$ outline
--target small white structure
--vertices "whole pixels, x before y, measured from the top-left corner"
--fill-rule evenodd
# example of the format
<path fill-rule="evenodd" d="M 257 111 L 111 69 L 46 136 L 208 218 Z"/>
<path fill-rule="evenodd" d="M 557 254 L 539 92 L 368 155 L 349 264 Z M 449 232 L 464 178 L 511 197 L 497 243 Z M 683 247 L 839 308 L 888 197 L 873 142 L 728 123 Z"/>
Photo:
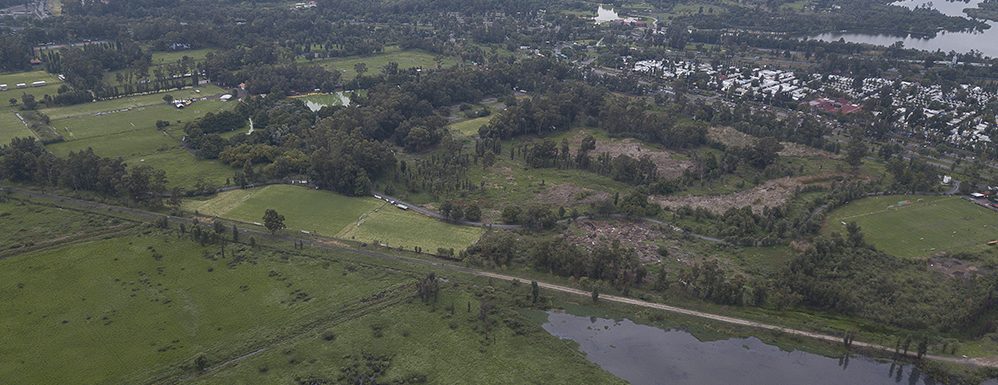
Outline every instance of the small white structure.
<path fill-rule="evenodd" d="M 229 94 L 225 94 L 221 96 L 220 95 L 220 100 L 223 101 L 228 101 L 232 99 L 233 95 Z"/>
<path fill-rule="evenodd" d="M 946 175 L 945 174 L 942 178 L 942 184 L 943 184 L 947 185 L 951 183 L 952 179 L 950 176 Z"/>
<path fill-rule="evenodd" d="M 975 198 L 984 198 L 985 196 L 984 194 L 976 192 L 972 193 L 970 195 Z"/>

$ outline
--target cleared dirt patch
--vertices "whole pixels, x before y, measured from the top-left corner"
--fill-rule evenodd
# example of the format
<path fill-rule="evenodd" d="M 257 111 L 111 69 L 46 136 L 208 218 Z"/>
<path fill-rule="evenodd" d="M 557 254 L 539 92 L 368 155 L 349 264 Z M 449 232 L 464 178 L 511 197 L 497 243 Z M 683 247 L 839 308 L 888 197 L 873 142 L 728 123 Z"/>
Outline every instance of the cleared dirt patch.
<path fill-rule="evenodd" d="M 580 219 L 574 222 L 571 230 L 566 237 L 571 243 L 590 251 L 598 245 L 611 242 L 618 239 L 623 246 L 634 249 L 642 263 L 655 263 L 660 262 L 657 240 L 664 238 L 666 234 L 654 225 L 644 222 L 635 222 L 629 221 Z"/>
<path fill-rule="evenodd" d="M 743 133 L 731 127 L 723 126 L 713 126 L 708 128 L 708 138 L 729 147 L 741 147 L 754 145 L 758 138 L 748 134 Z M 779 152 L 779 156 L 796 157 L 818 157 L 830 159 L 838 159 L 842 157 L 830 152 L 791 142 L 780 142 L 785 148 Z"/>
<path fill-rule="evenodd" d="M 651 200 L 666 209 L 673 209 L 682 207 L 697 208 L 703 208 L 713 213 L 719 214 L 733 208 L 751 207 L 754 213 L 761 213 L 765 207 L 779 207 L 785 204 L 795 193 L 798 188 L 807 185 L 826 183 L 839 176 L 837 175 L 824 175 L 820 176 L 790 177 L 770 180 L 751 189 L 730 194 L 722 195 L 690 196 L 652 196 Z"/>
<path fill-rule="evenodd" d="M 581 187 L 571 184 L 560 184 L 551 187 L 537 195 L 537 201 L 546 204 L 568 206 L 582 204 L 589 204 L 604 200 L 609 198 L 609 194 L 605 192 L 593 190 L 588 188 Z"/>
<path fill-rule="evenodd" d="M 988 269 L 982 269 L 972 262 L 946 257 L 934 257 L 929 259 L 929 268 L 955 278 L 973 278 L 980 274 L 989 273 Z"/>
<path fill-rule="evenodd" d="M 616 138 L 596 139 L 596 147 L 590 154 L 608 153 L 612 157 L 624 154 L 636 158 L 647 156 L 657 166 L 658 174 L 663 179 L 675 179 L 680 177 L 685 171 L 694 165 L 690 160 L 678 159 L 678 153 L 655 148 L 638 140 L 630 138 L 620 139 Z M 571 146 L 577 150 L 583 140 L 590 132 L 582 131 L 571 137 Z"/>

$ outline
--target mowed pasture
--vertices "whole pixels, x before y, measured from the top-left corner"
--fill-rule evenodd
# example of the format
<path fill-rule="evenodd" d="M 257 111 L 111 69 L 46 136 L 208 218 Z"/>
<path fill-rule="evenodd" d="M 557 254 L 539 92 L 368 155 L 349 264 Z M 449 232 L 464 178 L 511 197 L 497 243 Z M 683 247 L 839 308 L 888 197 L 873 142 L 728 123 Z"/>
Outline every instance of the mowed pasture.
<path fill-rule="evenodd" d="M 185 124 L 212 112 L 218 112 L 233 108 L 237 102 L 222 102 L 211 96 L 218 91 L 217 87 L 202 88 L 200 94 L 190 90 L 169 93 L 177 98 L 207 97 L 207 100 L 199 101 L 184 109 L 178 109 L 165 103 L 162 98 L 165 93 L 139 96 L 42 110 L 52 118 L 51 125 L 66 141 L 47 145 L 48 149 L 60 157 L 72 152 L 93 149 L 96 154 L 108 157 L 120 157 L 132 165 L 145 164 L 161 169 L 166 172 L 170 185 L 185 188 L 193 187 L 200 179 L 217 186 L 222 184 L 233 175 L 232 169 L 217 161 L 198 160 L 194 155 L 182 147 L 180 141 L 184 134 L 182 129 Z M 164 130 L 157 129 L 155 125 L 160 120 L 169 122 L 170 126 Z"/>
<path fill-rule="evenodd" d="M 958 197 L 944 196 L 917 196 L 894 195 L 864 198 L 830 212 L 822 232 L 827 234 L 834 232 L 845 233 L 845 223 L 854 222 L 859 225 L 867 241 L 883 252 L 899 257 L 914 258 L 923 258 L 937 255 L 964 252 L 979 252 L 989 248 L 987 242 L 998 239 L 998 213 Z"/>
<path fill-rule="evenodd" d="M 372 55 L 346 57 L 312 61 L 327 69 L 333 71 L 339 71 L 343 76 L 343 81 L 350 81 L 356 77 L 355 65 L 363 62 L 367 68 L 367 74 L 375 74 L 380 72 L 382 68 L 392 62 L 398 63 L 400 69 L 404 69 L 416 67 L 427 68 L 436 68 L 436 61 L 437 55 L 419 49 L 401 50 L 397 47 L 387 47 L 383 53 Z M 457 62 L 453 57 L 442 57 L 441 65 L 445 67 L 454 66 Z"/>
<path fill-rule="evenodd" d="M 9 100 L 13 98 L 17 100 L 18 106 L 21 102 L 22 94 L 29 94 L 34 96 L 37 102 L 41 103 L 45 94 L 53 96 L 58 95 L 58 90 L 62 82 L 56 76 L 43 71 L 30 71 L 28 72 L 21 72 L 0 74 L 0 84 L 7 84 L 8 90 L 4 91 L 0 91 L 0 103 L 5 106 L 9 106 Z M 45 81 L 47 85 L 39 87 L 34 87 L 30 84 L 37 81 Z M 25 83 L 28 88 L 20 89 L 16 88 L 17 83 Z"/>
<path fill-rule="evenodd" d="M 392 247 L 404 247 L 410 250 L 417 246 L 428 252 L 435 252 L 439 248 L 452 248 L 456 251 L 466 248 L 478 240 L 483 232 L 480 228 L 453 225 L 410 211 L 404 211 L 372 197 L 348 197 L 327 191 L 287 185 L 272 185 L 259 188 L 228 191 L 206 200 L 187 200 L 182 207 L 188 211 L 251 223 L 263 223 L 262 217 L 267 209 L 274 209 L 286 217 L 285 222 L 291 232 L 306 231 L 320 235 L 368 243 L 378 242 L 387 244 Z"/>
<path fill-rule="evenodd" d="M 451 131 L 461 136 L 471 138 L 477 138 L 479 134 L 479 129 L 483 126 L 487 125 L 497 115 L 493 115 L 465 120 L 453 123 L 447 126 L 451 129 Z"/>
<path fill-rule="evenodd" d="M 0 108 L 0 145 L 9 144 L 12 139 L 16 137 L 36 137 L 36 135 L 29 129 L 25 125 L 16 115 L 16 109 L 8 108 Z"/>
<path fill-rule="evenodd" d="M 336 235 L 340 238 L 382 244 L 392 247 L 400 247 L 410 250 L 417 246 L 425 252 L 436 253 L 438 248 L 453 249 L 456 253 L 475 243 L 484 232 L 481 228 L 468 226 L 460 226 L 447 223 L 437 220 L 409 211 L 401 210 L 393 206 L 385 204 L 368 213 Z"/>
<path fill-rule="evenodd" d="M 149 230 L 145 233 L 81 243 L 0 259 L 0 330 L 5 331 L 0 350 L 0 384 L 105 384 L 152 383 L 157 377 L 188 374 L 196 357 L 203 355 L 212 365 L 312 328 L 309 324 L 351 304 L 363 304 L 363 299 L 408 280 L 405 276 L 336 259 L 335 255 L 317 259 L 229 244 L 223 257 L 217 245 L 202 246 L 173 234 Z"/>

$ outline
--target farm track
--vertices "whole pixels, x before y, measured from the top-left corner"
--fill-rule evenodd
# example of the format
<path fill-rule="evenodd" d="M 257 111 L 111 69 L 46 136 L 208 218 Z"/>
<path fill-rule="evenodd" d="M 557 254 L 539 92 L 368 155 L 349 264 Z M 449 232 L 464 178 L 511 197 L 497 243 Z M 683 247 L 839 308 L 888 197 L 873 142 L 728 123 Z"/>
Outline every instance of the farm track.
<path fill-rule="evenodd" d="M 414 285 L 410 283 L 392 287 L 352 303 L 345 305 L 331 314 L 321 317 L 300 325 L 283 334 L 267 340 L 259 341 L 223 358 L 213 357 L 208 358 L 217 361 L 199 373 L 184 373 L 168 375 L 146 381 L 144 383 L 161 385 L 187 383 L 199 378 L 212 374 L 233 366 L 247 359 L 281 346 L 301 341 L 305 339 L 318 337 L 323 329 L 338 325 L 387 308 L 400 303 L 414 296 Z"/>
<path fill-rule="evenodd" d="M 599 300 L 624 304 L 731 324 L 805 337 L 832 343 L 842 343 L 842 336 L 790 328 L 768 323 L 685 308 L 612 295 L 601 295 Z M 481 277 L 513 282 L 514 281 L 525 282 L 531 279 L 496 273 L 446 262 L 385 253 L 377 251 L 340 246 L 326 238 L 311 235 L 308 245 L 326 250 L 349 253 L 386 261 L 395 261 L 434 267 Z M 6 187 L 4 188 L 24 197 L 55 201 L 59 203 L 76 206 L 76 208 L 106 215 L 115 213 L 128 214 L 152 223 L 165 215 L 140 209 L 122 207 L 35 191 L 18 187 Z M 998 368 L 998 357 L 965 358 L 933 355 L 926 355 L 921 359 L 979 367 Z M 591 293 L 571 287 L 538 281 L 538 285 L 545 289 L 576 296 L 590 297 Z M 899 355 L 893 347 L 859 341 L 853 341 L 852 346 L 883 353 Z M 246 233 L 266 239 L 285 241 L 301 240 L 304 238 L 285 235 L 272 235 L 267 232 L 245 229 Z M 192 222 L 190 218 L 171 217 L 171 220 Z M 914 354 L 906 354 L 907 358 L 915 358 Z"/>
<path fill-rule="evenodd" d="M 15 255 L 54 249 L 77 243 L 86 242 L 92 240 L 115 236 L 131 232 L 133 228 L 122 225 L 119 225 L 96 231 L 80 233 L 54 239 L 50 241 L 16 249 L 0 250 L 0 259 L 8 258 Z"/>

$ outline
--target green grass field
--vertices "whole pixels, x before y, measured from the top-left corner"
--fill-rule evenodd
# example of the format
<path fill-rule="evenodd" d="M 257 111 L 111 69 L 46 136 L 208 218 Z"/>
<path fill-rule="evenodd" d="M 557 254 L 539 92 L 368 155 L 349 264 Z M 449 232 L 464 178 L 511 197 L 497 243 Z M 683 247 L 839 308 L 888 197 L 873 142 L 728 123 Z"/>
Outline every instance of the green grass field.
<path fill-rule="evenodd" d="M 311 231 L 322 235 L 333 236 L 365 214 L 381 206 L 384 202 L 371 198 L 353 198 L 325 191 L 287 185 L 272 185 L 255 189 L 235 190 L 221 193 L 209 200 L 189 200 L 183 206 L 184 210 L 197 211 L 202 214 L 227 218 L 248 222 L 262 222 L 263 213 L 269 208 L 274 209 L 286 217 L 286 224 L 290 229 Z"/>
<path fill-rule="evenodd" d="M 5 234 L 0 243 L 0 254 L 15 252 L 26 247 L 39 246 L 103 230 L 121 225 L 120 221 L 111 218 L 68 210 L 37 205 L 26 204 L 14 201 L 0 202 L 0 233 Z"/>
<path fill-rule="evenodd" d="M 288 228 L 293 231 L 305 230 L 320 235 L 364 242 L 380 241 L 394 247 L 403 246 L 410 250 L 416 245 L 428 252 L 435 252 L 439 247 L 461 250 L 471 245 L 482 235 L 483 229 L 452 225 L 409 211 L 400 210 L 372 197 L 349 197 L 326 191 L 287 185 L 271 185 L 260 188 L 228 191 L 207 200 L 187 200 L 182 207 L 188 211 L 196 211 L 202 214 L 244 221 L 261 223 L 265 209 L 272 208 L 285 216 Z"/>
<path fill-rule="evenodd" d="M 37 136 L 20 121 L 17 117 L 15 109 L 4 107 L 0 107 L 0 145 L 9 144 L 11 140 L 16 137 L 35 137 Z"/>
<path fill-rule="evenodd" d="M 219 256 L 217 246 L 203 247 L 174 235 L 153 233 L 74 244 L 0 260 L 0 329 L 4 330 L 4 343 L 0 345 L 0 383 L 50 384 L 61 383 L 115 384 L 146 383 L 160 375 L 185 373 L 181 368 L 200 354 L 215 360 L 252 349 L 253 344 L 295 332 L 308 322 L 407 279 L 386 271 L 344 266 L 342 262 L 284 255 L 279 257 L 238 245 L 228 247 L 225 256 Z"/>
<path fill-rule="evenodd" d="M 200 160 L 181 147 L 180 138 L 184 135 L 182 128 L 185 123 L 193 121 L 210 112 L 218 112 L 235 107 L 236 102 L 224 102 L 211 98 L 181 110 L 165 104 L 161 93 L 44 110 L 52 119 L 51 125 L 66 141 L 48 145 L 47 149 L 60 156 L 65 156 L 70 152 L 92 148 L 96 154 L 108 157 L 121 157 L 131 165 L 144 164 L 159 168 L 166 172 L 170 186 L 191 188 L 201 179 L 218 187 L 234 174 L 232 169 L 217 161 Z M 209 96 L 217 91 L 217 87 L 203 88 L 200 94 L 187 90 L 170 93 L 178 98 L 188 98 L 196 95 Z M 155 123 L 159 120 L 169 121 L 171 125 L 164 131 L 156 130 Z"/>
<path fill-rule="evenodd" d="M 389 383 L 414 375 L 426 375 L 426 384 L 620 384 L 624 383 L 588 362 L 572 343 L 561 341 L 541 330 L 531 317 L 538 313 L 545 320 L 544 313 L 537 311 L 519 311 L 507 308 L 500 314 L 492 317 L 519 321 L 525 325 L 519 334 L 504 325 L 497 326 L 487 339 L 495 341 L 485 345 L 477 316 L 480 299 L 464 289 L 444 289 L 437 305 L 426 305 L 416 301 L 390 308 L 378 313 L 355 319 L 328 329 L 336 336 L 333 341 L 325 341 L 318 335 L 252 358 L 237 366 L 202 379 L 198 384 L 284 384 L 290 376 L 315 379 L 312 383 L 338 383 L 342 368 L 352 363 L 346 356 L 365 353 L 391 357 L 389 369 L 377 383 Z M 380 337 L 374 337 L 372 325 L 383 326 Z M 439 306 L 456 305 L 453 316 Z"/>
<path fill-rule="evenodd" d="M 344 81 L 349 81 L 356 77 L 355 65 L 359 63 L 366 63 L 368 74 L 378 73 L 382 68 L 390 62 L 396 62 L 401 69 L 415 67 L 436 68 L 435 54 L 420 50 L 401 50 L 396 47 L 387 47 L 383 53 L 374 55 L 345 57 L 341 58 L 312 61 L 330 70 L 342 72 Z M 445 67 L 451 66 L 457 63 L 456 59 L 445 56 L 441 64 Z"/>
<path fill-rule="evenodd" d="M 479 132 L 479 128 L 484 125 L 486 125 L 497 115 L 492 115 L 483 117 L 465 120 L 450 124 L 448 127 L 454 132 L 465 137 L 477 137 Z"/>
<path fill-rule="evenodd" d="M 62 82 L 56 76 L 43 71 L 30 71 L 28 72 L 21 72 L 0 74 L 0 84 L 5 84 L 9 87 L 7 91 L 0 91 L 0 103 L 5 106 L 9 106 L 9 99 L 14 98 L 20 104 L 22 95 L 26 93 L 34 96 L 39 103 L 42 101 L 44 95 L 56 95 L 59 87 Z M 29 84 L 36 81 L 46 81 L 47 85 L 40 87 L 33 87 Z M 15 85 L 19 83 L 24 83 L 28 85 L 28 88 L 22 89 L 17 89 Z"/>
<path fill-rule="evenodd" d="M 366 214 L 356 222 L 352 224 L 336 235 L 340 238 L 366 242 L 375 242 L 385 244 L 391 247 L 402 247 L 411 251 L 417 245 L 427 252 L 435 253 L 438 248 L 452 248 L 456 252 L 466 248 L 476 242 L 484 232 L 481 228 L 454 225 L 443 222 L 409 211 L 404 211 L 392 206 L 385 204 Z"/>
<path fill-rule="evenodd" d="M 160 64 L 171 64 L 180 60 L 185 56 L 193 59 L 196 61 L 203 61 L 208 53 L 212 52 L 212 49 L 195 49 L 193 50 L 159 52 L 153 52 L 152 57 L 152 63 L 154 66 Z"/>
<path fill-rule="evenodd" d="M 958 197 L 922 196 L 894 196 L 865 198 L 833 211 L 828 216 L 823 231 L 827 234 L 833 232 L 845 233 L 843 222 L 856 222 L 864 233 L 866 240 L 882 251 L 895 256 L 911 258 L 922 258 L 935 255 L 963 252 L 978 252 L 988 249 L 987 242 L 998 238 L 998 214 Z"/>
<path fill-rule="evenodd" d="M 195 97 L 208 97 L 224 92 L 219 87 L 212 85 L 205 85 L 195 89 L 188 89 L 144 95 L 132 96 L 62 107 L 47 108 L 40 110 L 54 120 L 120 110 L 159 105 L 166 105 L 162 98 L 168 94 L 177 99 L 185 99 Z M 214 102 L 214 98 L 209 98 Z"/>

